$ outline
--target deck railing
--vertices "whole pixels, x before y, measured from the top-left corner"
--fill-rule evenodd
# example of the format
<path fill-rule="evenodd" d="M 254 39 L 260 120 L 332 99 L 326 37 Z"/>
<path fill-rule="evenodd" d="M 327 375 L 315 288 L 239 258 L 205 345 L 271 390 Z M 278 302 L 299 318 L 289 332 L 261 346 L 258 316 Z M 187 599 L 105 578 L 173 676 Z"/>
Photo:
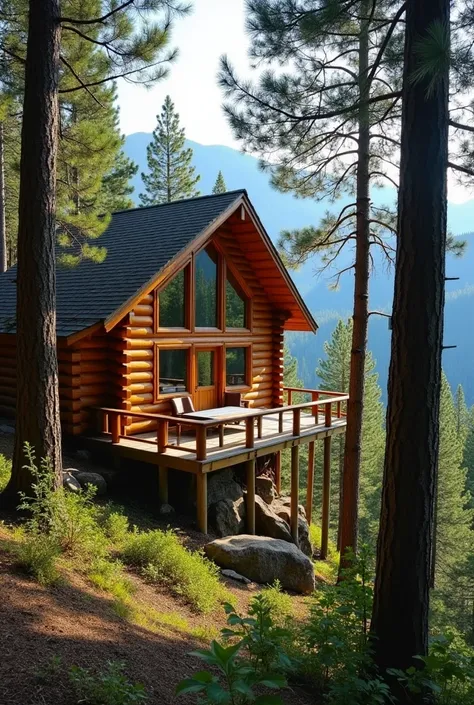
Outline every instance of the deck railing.
<path fill-rule="evenodd" d="M 301 437 L 301 413 L 314 416 L 314 427 L 323 423 L 325 427 L 331 427 L 335 418 L 340 419 L 345 416 L 344 405 L 348 398 L 346 393 L 285 387 L 284 391 L 288 394 L 288 405 L 267 409 L 249 409 L 243 413 L 231 414 L 214 419 L 198 419 L 107 408 L 99 408 L 102 415 L 102 433 L 110 433 L 113 444 L 119 444 L 121 438 L 126 438 L 125 427 L 127 418 L 155 422 L 157 426 L 155 439 L 134 436 L 134 441 L 157 445 L 158 452 L 165 453 L 171 448 L 189 452 L 189 444 L 185 447 L 176 443 L 169 444 L 169 427 L 180 423 L 195 431 L 195 452 L 197 461 L 206 461 L 208 456 L 207 437 L 208 429 L 240 422 L 245 422 L 245 444 L 242 449 L 251 451 L 255 446 L 255 427 L 257 426 L 258 437 L 262 438 L 262 423 L 264 418 L 278 416 L 278 434 L 284 433 L 284 414 L 292 414 L 292 437 Z M 292 404 L 292 395 L 297 392 L 311 394 L 311 401 Z M 309 426 L 305 423 L 304 430 L 308 431 Z"/>

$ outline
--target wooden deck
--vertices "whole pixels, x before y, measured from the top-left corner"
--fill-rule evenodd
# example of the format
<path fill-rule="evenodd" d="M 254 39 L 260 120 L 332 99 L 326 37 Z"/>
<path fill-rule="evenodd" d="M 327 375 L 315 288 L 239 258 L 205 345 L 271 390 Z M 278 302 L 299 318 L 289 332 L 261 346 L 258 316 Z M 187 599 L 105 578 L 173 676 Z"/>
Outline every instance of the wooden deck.
<path fill-rule="evenodd" d="M 116 459 L 127 458 L 158 466 L 160 503 L 168 503 L 168 468 L 193 473 L 196 477 L 198 527 L 207 534 L 207 477 L 210 472 L 242 463 L 246 469 L 247 503 L 247 533 L 255 533 L 255 480 L 256 458 L 276 453 L 276 486 L 280 490 L 281 450 L 291 449 L 291 532 L 296 541 L 298 532 L 299 476 L 299 446 L 309 444 L 306 501 L 306 517 L 311 521 L 314 470 L 315 442 L 322 441 L 324 445 L 322 527 L 322 557 L 326 556 L 328 543 L 331 453 L 332 436 L 346 432 L 345 406 L 348 396 L 339 392 L 285 388 L 289 405 L 271 409 L 253 408 L 241 413 L 207 420 L 186 418 L 179 442 L 176 433 L 176 418 L 170 416 L 105 408 L 100 409 L 102 420 L 102 433 L 88 438 L 89 445 L 107 447 Z M 150 421 L 156 425 L 156 431 L 126 436 L 127 417 Z M 292 405 L 292 392 L 309 396 L 311 401 Z M 224 429 L 223 437 L 216 425 Z"/>

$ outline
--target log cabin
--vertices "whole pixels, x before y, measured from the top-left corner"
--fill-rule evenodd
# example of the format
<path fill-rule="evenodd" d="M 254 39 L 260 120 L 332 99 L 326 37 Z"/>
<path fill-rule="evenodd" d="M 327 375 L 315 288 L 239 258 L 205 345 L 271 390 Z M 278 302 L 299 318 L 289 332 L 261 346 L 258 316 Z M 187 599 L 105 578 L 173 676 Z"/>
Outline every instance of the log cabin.
<path fill-rule="evenodd" d="M 206 530 L 205 481 L 207 472 L 281 450 L 343 431 L 343 396 L 307 390 L 311 402 L 304 410 L 292 404 L 292 390 L 283 389 L 283 347 L 285 331 L 317 331 L 316 323 L 288 273 L 244 190 L 115 212 L 99 243 L 106 249 L 106 258 L 100 263 L 84 259 L 74 268 L 57 267 L 57 340 L 61 421 L 64 435 L 90 437 L 97 433 L 97 410 L 103 411 L 99 438 L 119 447 L 121 455 L 156 463 L 159 467 L 163 500 L 166 496 L 166 468 L 170 467 L 198 474 L 199 524 Z M 16 267 L 0 275 L 0 416 L 14 416 L 16 389 L 15 366 L 15 327 Z M 171 443 L 168 430 L 172 427 L 171 401 L 182 396 L 192 400 L 193 411 L 215 410 L 225 405 L 226 394 L 237 393 L 245 407 L 242 419 L 235 417 L 236 409 L 232 406 L 219 424 L 220 430 L 227 424 L 246 429 L 228 447 L 209 438 L 214 416 L 188 419 L 194 437 Z M 323 405 L 323 423 L 317 411 Z M 258 429 L 258 440 L 254 436 L 254 421 Z M 311 425 L 302 429 L 309 418 Z M 282 409 L 277 418 L 271 415 Z"/>

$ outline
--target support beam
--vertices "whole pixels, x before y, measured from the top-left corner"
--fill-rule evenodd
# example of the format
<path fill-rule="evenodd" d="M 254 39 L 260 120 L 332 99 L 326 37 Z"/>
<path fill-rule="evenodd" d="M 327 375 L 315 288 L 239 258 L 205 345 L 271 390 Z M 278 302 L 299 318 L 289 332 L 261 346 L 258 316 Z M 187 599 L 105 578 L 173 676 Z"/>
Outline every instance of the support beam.
<path fill-rule="evenodd" d="M 313 495 L 314 485 L 314 472 L 315 450 L 315 442 L 311 441 L 308 445 L 308 464 L 307 483 L 306 506 L 306 518 L 309 524 L 311 524 L 312 516 Z"/>
<path fill-rule="evenodd" d="M 291 448 L 291 509 L 290 524 L 291 534 L 295 542 L 298 543 L 298 515 L 299 493 L 299 446 L 296 445 Z"/>
<path fill-rule="evenodd" d="M 158 466 L 159 480 L 159 498 L 160 504 L 168 504 L 168 468 L 162 465 Z"/>
<path fill-rule="evenodd" d="M 249 460 L 245 463 L 246 469 L 247 499 L 246 513 L 247 517 L 247 533 L 255 536 L 255 480 L 256 460 L 255 459 Z"/>
<path fill-rule="evenodd" d="M 332 437 L 328 435 L 324 440 L 323 482 L 322 515 L 322 527 L 321 550 L 321 559 L 326 559 L 328 554 L 329 522 L 330 504 L 331 472 L 331 445 Z"/>
<path fill-rule="evenodd" d="M 281 451 L 277 451 L 275 454 L 275 480 L 276 490 L 279 495 L 281 494 Z"/>
<path fill-rule="evenodd" d="M 199 473 L 196 475 L 197 489 L 197 521 L 199 530 L 203 533 L 207 534 L 208 525 L 207 508 L 207 474 L 203 473 Z"/>

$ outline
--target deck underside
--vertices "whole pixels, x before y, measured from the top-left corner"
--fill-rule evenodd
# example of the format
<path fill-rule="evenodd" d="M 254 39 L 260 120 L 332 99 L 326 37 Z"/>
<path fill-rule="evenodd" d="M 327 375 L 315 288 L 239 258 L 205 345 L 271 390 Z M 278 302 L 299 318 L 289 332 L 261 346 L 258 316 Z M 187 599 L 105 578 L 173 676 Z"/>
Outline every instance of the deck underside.
<path fill-rule="evenodd" d="M 331 425 L 327 426 L 323 423 L 316 425 L 314 416 L 302 413 L 300 435 L 293 435 L 293 418 L 291 412 L 283 413 L 283 430 L 279 430 L 278 415 L 262 417 L 262 428 L 261 439 L 255 434 L 254 448 L 246 448 L 245 424 L 225 425 L 224 446 L 219 447 L 219 437 L 217 431 L 213 429 L 208 431 L 206 460 L 196 460 L 196 440 L 194 434 L 188 432 L 182 433 L 179 449 L 172 445 L 177 443 L 174 429 L 170 430 L 169 445 L 165 453 L 158 452 L 155 433 L 148 433 L 127 437 L 121 437 L 119 444 L 112 444 L 110 435 L 95 436 L 88 439 L 90 445 L 108 446 L 112 454 L 118 458 L 128 458 L 152 464 L 198 474 L 210 472 L 288 448 L 324 439 L 328 436 L 345 433 L 346 419 L 333 417 Z"/>

